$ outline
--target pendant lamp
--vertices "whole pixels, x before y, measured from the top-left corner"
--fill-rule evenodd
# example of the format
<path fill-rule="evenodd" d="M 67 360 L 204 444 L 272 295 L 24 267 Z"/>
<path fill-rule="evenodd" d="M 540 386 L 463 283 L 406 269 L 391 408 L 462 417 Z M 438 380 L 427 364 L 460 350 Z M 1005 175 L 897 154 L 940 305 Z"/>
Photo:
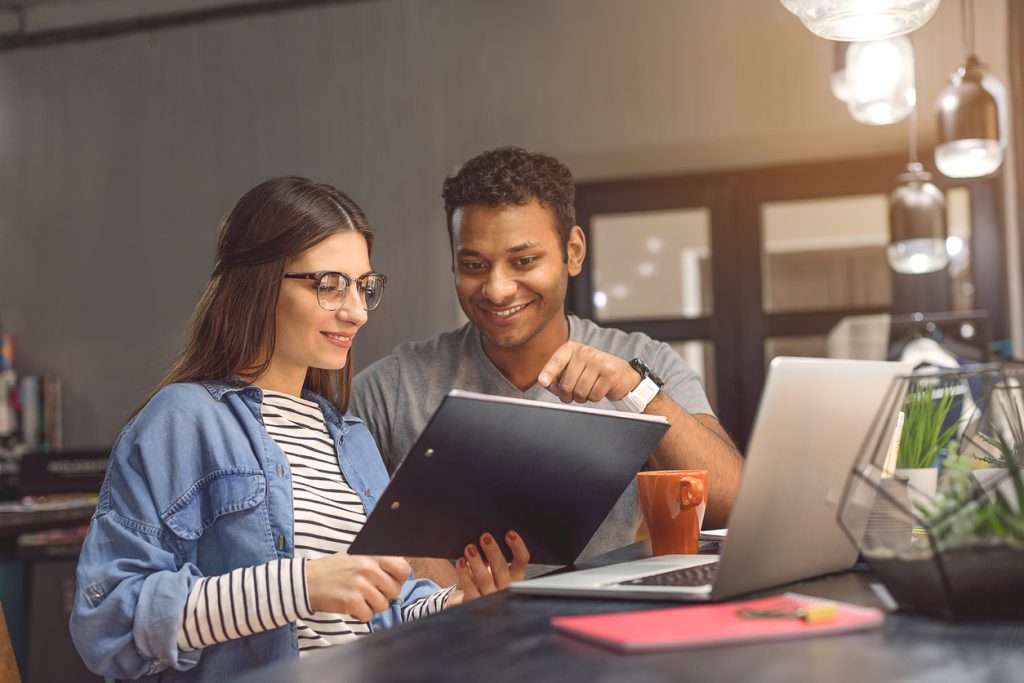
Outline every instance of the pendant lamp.
<path fill-rule="evenodd" d="M 846 55 L 849 43 L 837 41 L 833 41 L 833 72 L 831 76 L 830 84 L 833 95 L 840 101 L 845 103 L 849 99 L 850 91 L 846 75 Z"/>
<path fill-rule="evenodd" d="M 889 210 L 891 240 L 887 250 L 887 260 L 895 272 L 906 274 L 921 274 L 943 270 L 949 263 L 946 241 L 947 231 L 945 197 L 941 190 L 931 182 L 931 176 L 916 159 L 916 108 L 910 115 L 910 128 L 909 162 L 904 172 L 897 177 L 897 185 L 890 195 Z"/>
<path fill-rule="evenodd" d="M 840 41 L 857 41 L 878 40 L 909 33 L 919 28 L 932 17 L 941 0 L 781 0 L 784 7 L 797 16 L 812 33 L 823 38 Z"/>
<path fill-rule="evenodd" d="M 965 62 L 950 76 L 950 84 L 941 93 L 936 104 L 938 143 L 935 150 L 935 163 L 940 172 L 949 177 L 961 178 L 986 176 L 994 172 L 1001 166 L 1006 142 L 1006 91 L 1001 82 L 989 73 L 974 54 L 974 27 L 973 2 L 962 0 L 964 40 L 968 55 Z"/>
<path fill-rule="evenodd" d="M 857 122 L 873 125 L 888 125 L 905 119 L 915 106 L 916 94 L 914 79 L 914 53 L 908 36 L 898 36 L 884 40 L 852 42 L 847 46 L 845 66 L 846 104 L 851 115 Z"/>

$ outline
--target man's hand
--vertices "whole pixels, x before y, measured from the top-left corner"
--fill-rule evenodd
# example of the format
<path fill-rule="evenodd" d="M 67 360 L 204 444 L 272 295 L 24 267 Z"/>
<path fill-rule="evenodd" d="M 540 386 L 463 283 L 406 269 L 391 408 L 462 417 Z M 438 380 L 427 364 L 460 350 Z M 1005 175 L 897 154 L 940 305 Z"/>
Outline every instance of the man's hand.
<path fill-rule="evenodd" d="M 726 432 L 713 416 L 689 413 L 664 392 L 659 392 L 647 406 L 644 413 L 666 417 L 671 428 L 657 445 L 648 462 L 648 467 L 655 470 L 682 469 L 703 469 L 709 472 L 709 500 L 704 523 L 707 528 L 725 527 L 739 480 L 742 459 Z M 537 381 L 564 402 L 594 402 L 606 398 L 611 401 L 619 401 L 640 384 L 641 376 L 626 360 L 570 340 L 558 348 L 542 369 Z"/>
<path fill-rule="evenodd" d="M 622 399 L 640 383 L 642 377 L 625 360 L 591 347 L 569 341 L 558 348 L 545 365 L 538 378 L 538 382 L 565 403 L 576 402 L 583 403 L 600 401 L 605 398 L 614 401 Z"/>

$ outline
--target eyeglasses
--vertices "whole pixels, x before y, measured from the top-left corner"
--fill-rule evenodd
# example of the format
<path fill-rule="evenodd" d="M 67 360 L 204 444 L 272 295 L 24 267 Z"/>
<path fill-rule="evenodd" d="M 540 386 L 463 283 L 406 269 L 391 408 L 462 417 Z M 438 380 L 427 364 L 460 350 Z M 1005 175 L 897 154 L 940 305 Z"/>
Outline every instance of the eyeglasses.
<path fill-rule="evenodd" d="M 380 303 L 386 282 L 385 275 L 375 272 L 371 272 L 354 279 L 343 273 L 328 271 L 320 271 L 313 273 L 285 273 L 284 278 L 313 280 L 316 284 L 317 300 L 321 308 L 328 311 L 334 311 L 341 307 L 350 285 L 355 283 L 363 307 L 367 310 L 374 310 Z"/>

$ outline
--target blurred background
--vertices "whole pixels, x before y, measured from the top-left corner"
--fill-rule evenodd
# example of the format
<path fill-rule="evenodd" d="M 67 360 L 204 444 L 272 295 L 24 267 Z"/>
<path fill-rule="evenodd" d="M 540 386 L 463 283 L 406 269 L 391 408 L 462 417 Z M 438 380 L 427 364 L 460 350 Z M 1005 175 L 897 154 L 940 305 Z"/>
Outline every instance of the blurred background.
<path fill-rule="evenodd" d="M 18 376 L 59 383 L 59 411 L 34 444 L 55 452 L 99 453 L 108 449 L 132 408 L 161 377 L 181 343 L 183 329 L 209 275 L 219 222 L 243 192 L 269 177 L 296 174 L 338 186 L 363 206 L 378 236 L 372 264 L 390 277 L 388 293 L 355 347 L 357 370 L 404 341 L 428 337 L 463 322 L 454 296 L 441 192 L 444 177 L 480 151 L 509 143 L 556 156 L 572 169 L 578 181 L 578 217 L 590 240 L 588 266 L 571 288 L 570 310 L 610 325 L 646 331 L 674 345 L 699 371 L 726 428 L 745 444 L 769 359 L 779 354 L 893 357 L 908 340 L 928 337 L 960 359 L 1021 355 L 1021 153 L 1024 8 L 1015 0 L 942 1 L 929 21 L 911 34 L 916 132 L 907 111 L 886 126 L 862 123 L 831 86 L 851 54 L 813 33 L 776 0 L 431 0 L 294 1 L 251 0 L 23 0 L 0 5 L 0 331 L 7 334 Z M 972 45 L 988 74 L 1002 82 L 1002 164 L 982 177 L 952 178 L 937 172 L 932 151 L 943 142 L 935 105 Z M 913 154 L 942 196 L 943 263 L 929 273 L 896 272 L 886 254 L 896 242 L 890 197 Z M 31 645 L 27 602 L 0 595 L 24 662 Z M 13 559 L 4 578 L 10 596 L 32 570 Z M 27 665 L 29 680 L 46 680 L 42 669 Z"/>

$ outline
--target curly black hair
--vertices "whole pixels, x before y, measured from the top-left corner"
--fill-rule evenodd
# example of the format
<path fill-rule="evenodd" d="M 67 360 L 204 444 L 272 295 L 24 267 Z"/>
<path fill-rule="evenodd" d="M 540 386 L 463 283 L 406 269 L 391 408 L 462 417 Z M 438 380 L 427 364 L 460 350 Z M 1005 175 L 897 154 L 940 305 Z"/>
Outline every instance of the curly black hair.
<path fill-rule="evenodd" d="M 557 159 L 542 154 L 529 152 L 519 147 L 506 146 L 484 152 L 466 162 L 455 174 L 445 178 L 442 194 L 445 204 L 449 242 L 453 244 L 452 216 L 458 208 L 473 205 L 500 207 L 527 204 L 534 200 L 553 211 L 564 260 L 567 259 L 567 244 L 571 230 L 575 223 L 575 187 L 571 171 Z"/>

